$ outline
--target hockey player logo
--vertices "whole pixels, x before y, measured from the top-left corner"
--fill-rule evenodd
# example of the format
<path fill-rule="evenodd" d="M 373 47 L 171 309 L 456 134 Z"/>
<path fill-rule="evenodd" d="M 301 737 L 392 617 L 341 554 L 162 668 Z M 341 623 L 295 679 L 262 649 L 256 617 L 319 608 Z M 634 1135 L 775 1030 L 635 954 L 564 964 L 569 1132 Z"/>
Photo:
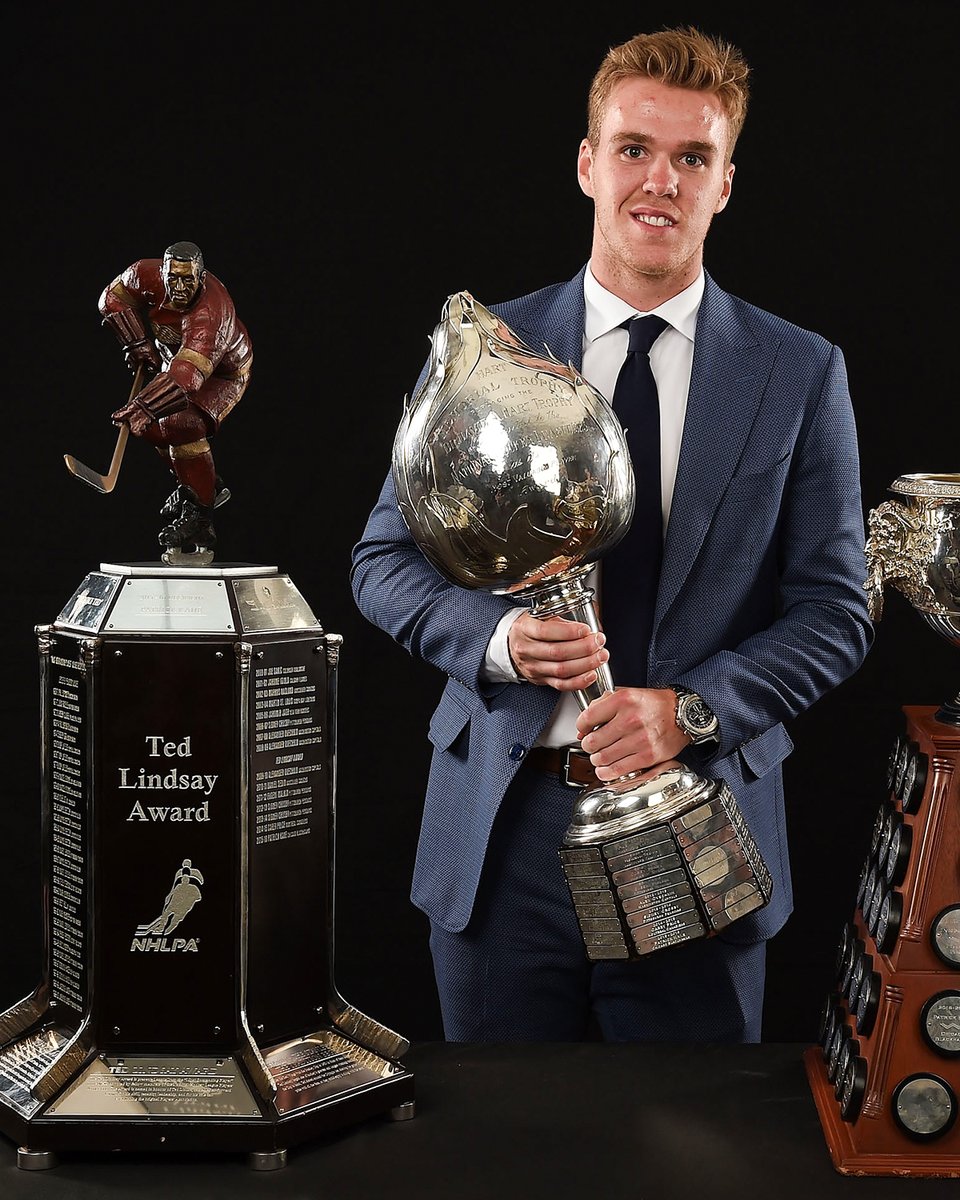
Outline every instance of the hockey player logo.
<path fill-rule="evenodd" d="M 138 925 L 130 950 L 182 951 L 191 950 L 196 952 L 198 939 L 168 938 L 201 899 L 200 885 L 205 881 L 200 871 L 193 866 L 190 859 L 184 859 L 175 876 L 174 882 L 164 902 L 162 912 L 153 922 Z"/>

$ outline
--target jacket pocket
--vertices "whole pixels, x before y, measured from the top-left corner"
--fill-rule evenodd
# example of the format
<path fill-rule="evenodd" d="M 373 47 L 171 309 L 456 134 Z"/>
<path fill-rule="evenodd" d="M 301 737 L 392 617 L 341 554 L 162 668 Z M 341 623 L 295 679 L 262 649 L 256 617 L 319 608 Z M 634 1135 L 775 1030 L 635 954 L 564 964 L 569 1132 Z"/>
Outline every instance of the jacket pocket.
<path fill-rule="evenodd" d="M 471 714 L 465 707 L 445 693 L 431 718 L 428 731 L 428 739 L 439 750 L 450 750 L 469 725 Z"/>

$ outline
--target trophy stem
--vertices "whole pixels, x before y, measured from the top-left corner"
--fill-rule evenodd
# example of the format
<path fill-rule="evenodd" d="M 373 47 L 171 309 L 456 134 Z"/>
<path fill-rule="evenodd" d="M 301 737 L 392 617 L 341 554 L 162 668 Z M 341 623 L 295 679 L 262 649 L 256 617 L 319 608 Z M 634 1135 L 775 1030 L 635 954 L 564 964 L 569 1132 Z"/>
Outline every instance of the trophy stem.
<path fill-rule="evenodd" d="M 595 591 L 584 582 L 592 567 L 582 566 L 557 577 L 550 582 L 525 592 L 532 598 L 531 613 L 541 620 L 557 614 L 568 620 L 583 623 L 595 632 L 600 632 L 601 627 L 594 602 Z M 586 689 L 579 689 L 574 693 L 582 712 L 594 700 L 615 688 L 608 662 L 599 668 L 597 680 Z"/>
<path fill-rule="evenodd" d="M 960 690 L 952 700 L 945 701 L 937 711 L 934 718 L 939 722 L 946 724 L 960 727 Z"/>

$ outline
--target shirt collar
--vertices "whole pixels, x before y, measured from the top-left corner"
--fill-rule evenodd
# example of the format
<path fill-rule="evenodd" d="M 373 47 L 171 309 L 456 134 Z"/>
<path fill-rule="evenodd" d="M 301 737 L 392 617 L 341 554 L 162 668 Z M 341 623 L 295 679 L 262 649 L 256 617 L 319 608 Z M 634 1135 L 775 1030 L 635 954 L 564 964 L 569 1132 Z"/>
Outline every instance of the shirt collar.
<path fill-rule="evenodd" d="M 585 318 L 585 334 L 588 341 L 592 343 L 630 318 L 637 315 L 639 311 L 605 288 L 596 280 L 588 263 L 584 278 Z M 703 296 L 705 281 L 704 272 L 702 268 L 697 278 L 686 288 L 651 311 L 667 321 L 690 340 L 694 342 L 698 310 Z"/>

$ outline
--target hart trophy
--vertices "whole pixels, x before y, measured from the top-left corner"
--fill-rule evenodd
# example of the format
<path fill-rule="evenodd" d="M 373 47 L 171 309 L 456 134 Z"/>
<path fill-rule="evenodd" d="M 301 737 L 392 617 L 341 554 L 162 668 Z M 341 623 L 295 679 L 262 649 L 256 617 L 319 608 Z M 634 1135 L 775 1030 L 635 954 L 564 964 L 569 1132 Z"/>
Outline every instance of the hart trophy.
<path fill-rule="evenodd" d="M 39 625 L 43 932 L 42 978 L 33 992 L 0 1014 L 0 1131 L 18 1140 L 20 1168 L 47 1169 L 62 1151 L 244 1152 L 257 1171 L 283 1167 L 289 1145 L 379 1113 L 400 1120 L 413 1115 L 413 1076 L 400 1062 L 408 1042 L 346 1002 L 334 982 L 334 873 L 337 686 L 342 637 L 325 631 L 293 580 L 275 566 L 214 561 L 212 513 L 227 491 L 214 471 L 206 437 L 247 386 L 250 351 L 223 286 L 203 269 L 194 243 L 176 243 L 163 259 L 140 260 L 103 293 L 136 376 L 128 405 L 113 415 L 122 428 L 111 469 L 103 476 L 67 455 L 70 472 L 105 495 L 113 491 L 127 434 L 146 434 L 163 453 L 179 485 L 163 508 L 162 561 L 103 563 L 89 571 L 51 624 Z"/>
<path fill-rule="evenodd" d="M 868 514 L 868 537 L 866 545 L 868 576 L 865 586 L 868 591 L 871 618 L 878 621 L 882 617 L 884 585 L 890 584 L 900 591 L 931 628 L 955 646 L 960 646 L 960 473 L 943 474 L 911 474 L 899 476 L 888 489 L 897 498 L 885 501 Z M 939 721 L 960 727 L 960 693 L 943 703 L 935 716 Z"/>
<path fill-rule="evenodd" d="M 393 447 L 393 476 L 401 514 L 424 556 L 453 584 L 517 598 L 541 619 L 557 615 L 600 629 L 589 572 L 626 532 L 634 510 L 634 477 L 622 429 L 608 402 L 571 365 L 564 365 L 546 348 L 535 350 L 466 291 L 449 296 L 432 338 L 430 360 L 423 382 L 406 407 Z M 704 778 L 676 760 L 580 794 L 559 852 L 590 960 L 639 958 L 663 947 L 711 935 L 770 901 L 771 877 L 732 793 L 722 781 Z M 575 694 L 582 710 L 615 685 L 607 664 L 594 685 Z"/>

